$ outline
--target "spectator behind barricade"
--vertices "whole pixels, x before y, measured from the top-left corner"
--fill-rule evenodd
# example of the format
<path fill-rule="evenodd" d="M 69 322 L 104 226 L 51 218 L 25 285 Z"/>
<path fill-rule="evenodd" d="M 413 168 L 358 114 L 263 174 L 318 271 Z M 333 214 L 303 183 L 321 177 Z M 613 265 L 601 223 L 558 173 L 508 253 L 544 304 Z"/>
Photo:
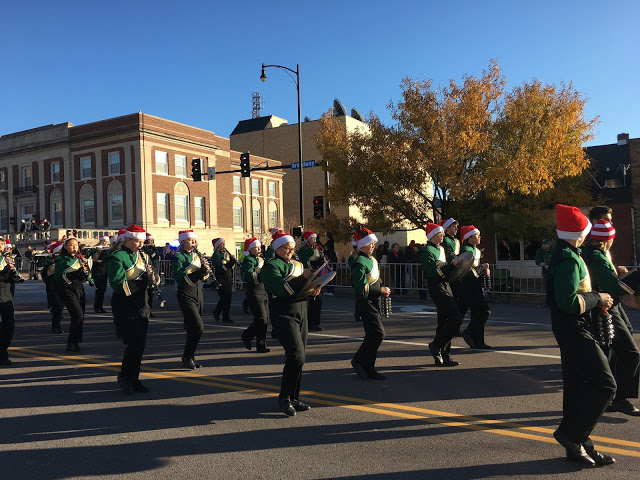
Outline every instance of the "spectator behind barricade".
<path fill-rule="evenodd" d="M 337 262 L 337 256 L 335 252 L 335 248 L 334 241 L 332 234 L 328 231 L 326 234 L 327 239 L 324 246 L 325 250 L 325 253 L 328 258 L 330 262 Z"/>
<path fill-rule="evenodd" d="M 50 236 L 51 224 L 45 217 L 42 224 L 43 226 L 44 235 L 45 239 L 49 239 L 51 235 Z"/>
<path fill-rule="evenodd" d="M 498 260 L 511 260 L 510 246 L 507 240 L 503 240 L 499 241 L 497 246 L 498 254 Z"/>
<path fill-rule="evenodd" d="M 26 251 L 25 249 L 24 257 L 26 261 L 25 268 L 27 268 L 29 272 L 29 279 L 37 279 L 37 275 L 35 267 L 35 262 L 33 261 L 33 257 L 34 253 L 31 245 L 28 245 Z"/>
<path fill-rule="evenodd" d="M 411 240 L 410 244 L 406 247 L 405 252 L 405 256 L 406 262 L 411 263 L 413 263 L 416 259 L 417 261 L 416 254 L 416 247 L 415 240 Z"/>
<path fill-rule="evenodd" d="M 14 257 L 14 263 L 16 267 L 17 270 L 21 272 L 22 271 L 22 267 L 23 257 L 17 246 L 18 245 L 13 245 L 12 248 L 11 253 Z M 9 246 L 10 245 L 7 240 L 5 246 Z"/>
<path fill-rule="evenodd" d="M 171 247 L 170 243 L 166 243 L 163 250 L 162 257 L 163 255 L 163 260 L 171 260 L 175 254 L 175 253 L 171 248 Z"/>
<path fill-rule="evenodd" d="M 404 264 L 406 263 L 406 258 L 404 254 L 400 249 L 399 244 L 395 243 L 391 247 L 391 251 L 387 257 L 387 263 L 391 264 L 395 264 L 392 268 L 392 274 L 394 281 L 394 295 L 407 295 L 407 290 L 405 289 L 406 275 L 406 268 Z"/>
<path fill-rule="evenodd" d="M 416 244 L 416 253 L 417 261 L 414 263 L 417 263 L 416 276 L 417 274 L 417 286 L 420 299 L 426 299 L 427 296 L 426 285 L 424 282 L 424 274 L 420 259 L 423 253 L 424 245 L 420 244 Z"/>
<path fill-rule="evenodd" d="M 27 229 L 27 225 L 24 219 L 21 220 L 20 232 L 25 232 Z M 30 223 L 29 226 L 30 228 Z"/>
<path fill-rule="evenodd" d="M 549 280 L 549 267 L 550 261 L 555 251 L 552 245 L 550 239 L 544 239 L 542 242 L 542 246 L 538 249 L 536 253 L 535 258 L 536 265 L 540 265 L 542 269 L 543 287 L 546 294 L 547 291 L 547 283 Z"/>

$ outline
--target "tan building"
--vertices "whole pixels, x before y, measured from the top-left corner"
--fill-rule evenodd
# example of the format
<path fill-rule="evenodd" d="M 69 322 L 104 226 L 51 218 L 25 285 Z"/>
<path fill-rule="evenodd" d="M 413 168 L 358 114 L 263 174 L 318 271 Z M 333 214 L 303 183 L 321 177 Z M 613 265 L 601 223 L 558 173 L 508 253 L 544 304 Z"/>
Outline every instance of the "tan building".
<path fill-rule="evenodd" d="M 211 182 L 206 175 L 197 183 L 191 177 L 191 165 L 194 158 L 202 159 L 202 173 L 207 173 L 209 167 L 215 167 L 216 171 L 239 170 L 239 153 L 231 150 L 229 140 L 211 132 L 146 114 L 139 113 L 77 126 L 67 123 L 41 127 L 0 137 L 0 235 L 9 234 L 18 244 L 35 243 L 44 235 L 22 231 L 22 220 L 47 218 L 52 225 L 51 238 L 61 237 L 66 229 L 76 229 L 88 245 L 103 233 L 111 233 L 135 222 L 154 235 L 157 246 L 177 239 L 179 230 L 192 229 L 197 233 L 202 252 L 211 253 L 211 238 L 225 237 L 228 247 L 241 244 L 252 232 L 260 237 L 271 226 L 282 226 L 282 173 L 278 170 L 254 173 L 251 178 L 241 178 L 239 173 L 218 174 Z M 269 159 L 253 155 L 251 165 L 259 165 Z M 269 160 L 270 165 L 278 165 L 277 161 Z"/>

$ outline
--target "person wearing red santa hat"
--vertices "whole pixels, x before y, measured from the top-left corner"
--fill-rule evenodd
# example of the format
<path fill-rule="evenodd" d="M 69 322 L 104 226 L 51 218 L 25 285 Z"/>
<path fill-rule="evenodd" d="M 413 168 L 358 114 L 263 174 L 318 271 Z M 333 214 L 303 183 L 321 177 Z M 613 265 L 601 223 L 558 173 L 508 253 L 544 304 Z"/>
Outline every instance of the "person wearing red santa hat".
<path fill-rule="evenodd" d="M 616 383 L 609 366 L 608 360 L 591 331 L 591 311 L 596 308 L 606 310 L 612 307 L 613 299 L 608 293 L 592 291 L 589 273 L 581 255 L 581 247 L 591 228 L 588 218 L 576 207 L 558 204 L 556 210 L 558 244 L 550 263 L 550 273 L 548 291 L 553 333 L 560 348 L 563 385 L 563 418 L 553 437 L 566 449 L 566 457 L 585 466 L 607 465 L 615 462 L 611 456 L 596 451 L 589 436 L 612 399 L 616 390 Z"/>
<path fill-rule="evenodd" d="M 236 259 L 230 253 L 225 247 L 225 238 L 214 238 L 212 241 L 214 252 L 211 261 L 215 272 L 215 276 L 219 284 L 217 290 L 220 298 L 213 312 L 213 315 L 216 322 L 220 322 L 220 313 L 223 316 L 222 321 L 225 323 L 234 323 L 229 314 L 232 296 L 233 270 L 237 263 Z"/>
<path fill-rule="evenodd" d="M 426 228 L 426 232 L 428 241 L 421 257 L 421 263 L 426 277 L 429 294 L 436 305 L 437 313 L 437 323 L 436 334 L 433 340 L 429 345 L 429 350 L 435 361 L 436 365 L 449 367 L 459 365 L 459 362 L 453 360 L 450 354 L 452 338 L 456 336 L 462 322 L 459 311 L 450 286 L 446 279 L 447 275 L 453 271 L 459 262 L 457 258 L 453 258 L 449 264 L 446 259 L 445 249 L 441 246 L 445 234 L 442 226 L 429 222 Z"/>
<path fill-rule="evenodd" d="M 357 243 L 355 236 L 351 243 L 352 245 L 352 251 L 350 255 L 347 260 L 347 263 L 350 271 L 358 258 L 358 252 L 359 254 Z M 354 313 L 355 322 L 362 321 L 362 319 L 358 302 L 356 297 Z"/>
<path fill-rule="evenodd" d="M 261 249 L 261 243 L 255 236 L 244 241 L 244 259 L 242 263 L 242 270 L 247 288 L 246 298 L 248 306 L 254 318 L 249 327 L 243 332 L 241 337 L 243 344 L 247 350 L 251 350 L 253 338 L 256 338 L 256 351 L 260 353 L 266 353 L 270 351 L 266 344 L 266 335 L 269 317 L 268 312 L 268 297 L 263 283 L 260 278 L 260 274 L 264 264 L 264 260 L 260 257 Z"/>
<path fill-rule="evenodd" d="M 298 258 L 305 268 L 309 268 L 313 271 L 321 267 L 325 260 L 322 252 L 316 244 L 317 238 L 317 234 L 312 231 L 307 231 L 303 233 L 304 245 L 298 250 Z M 307 300 L 307 313 L 310 331 L 319 331 L 323 330 L 320 324 L 321 320 L 322 298 L 321 296 L 310 297 Z"/>
<path fill-rule="evenodd" d="M 8 350 L 14 334 L 15 324 L 15 314 L 13 300 L 13 295 L 11 291 L 12 277 L 12 272 L 15 268 L 9 256 L 0 255 L 0 367 L 9 366 L 13 363 L 9 358 L 8 354 Z M 0 252 L 4 250 L 5 246 L 5 239 L 0 237 Z"/>
<path fill-rule="evenodd" d="M 61 327 L 62 314 L 64 309 L 64 304 L 60 296 L 55 280 L 55 260 L 61 251 L 63 246 L 62 242 L 54 241 L 47 244 L 47 250 L 51 256 L 45 257 L 42 266 L 41 276 L 45 284 L 48 305 L 52 316 L 52 326 L 51 331 L 55 334 L 60 334 L 65 333 Z"/>
<path fill-rule="evenodd" d="M 154 237 L 148 232 L 146 232 L 146 238 L 142 250 L 147 256 L 155 272 L 160 272 L 160 257 L 157 249 L 154 243 Z M 153 305 L 154 294 L 156 290 L 154 287 L 149 287 L 148 295 L 149 301 L 150 314 L 150 318 L 155 317 L 152 311 Z"/>
<path fill-rule="evenodd" d="M 90 247 L 84 250 L 84 257 L 92 259 L 91 276 L 96 287 L 94 299 L 94 313 L 106 313 L 103 304 L 108 281 L 106 265 L 106 261 L 109 254 L 110 244 L 110 240 L 109 236 L 105 235 L 99 238 L 99 243 L 94 247 Z"/>

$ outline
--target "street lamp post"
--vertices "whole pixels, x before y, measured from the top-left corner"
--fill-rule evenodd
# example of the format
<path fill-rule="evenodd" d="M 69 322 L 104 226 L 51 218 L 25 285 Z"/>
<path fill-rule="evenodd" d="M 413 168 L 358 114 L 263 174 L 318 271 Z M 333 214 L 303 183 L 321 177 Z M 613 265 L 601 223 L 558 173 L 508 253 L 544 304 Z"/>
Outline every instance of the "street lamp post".
<path fill-rule="evenodd" d="M 298 161 L 299 177 L 299 203 L 300 225 L 303 229 L 304 227 L 303 196 L 303 175 L 302 152 L 301 123 L 300 94 L 299 64 L 296 65 L 296 70 L 280 65 L 265 65 L 263 62 L 260 80 L 265 83 L 267 79 L 265 72 L 265 68 L 279 68 L 295 74 L 296 78 L 291 77 L 295 82 L 297 90 L 297 103 L 298 125 L 298 155 L 299 163 Z"/>

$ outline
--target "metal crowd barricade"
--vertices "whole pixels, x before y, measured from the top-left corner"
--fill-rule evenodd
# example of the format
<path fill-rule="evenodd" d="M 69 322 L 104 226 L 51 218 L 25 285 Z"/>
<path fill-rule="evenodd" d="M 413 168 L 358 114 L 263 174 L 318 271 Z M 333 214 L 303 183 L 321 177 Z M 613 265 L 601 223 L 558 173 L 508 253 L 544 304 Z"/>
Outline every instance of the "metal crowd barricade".
<path fill-rule="evenodd" d="M 164 280 L 164 284 L 169 284 L 173 283 L 171 264 L 171 260 L 159 260 L 159 272 L 161 276 Z"/>

